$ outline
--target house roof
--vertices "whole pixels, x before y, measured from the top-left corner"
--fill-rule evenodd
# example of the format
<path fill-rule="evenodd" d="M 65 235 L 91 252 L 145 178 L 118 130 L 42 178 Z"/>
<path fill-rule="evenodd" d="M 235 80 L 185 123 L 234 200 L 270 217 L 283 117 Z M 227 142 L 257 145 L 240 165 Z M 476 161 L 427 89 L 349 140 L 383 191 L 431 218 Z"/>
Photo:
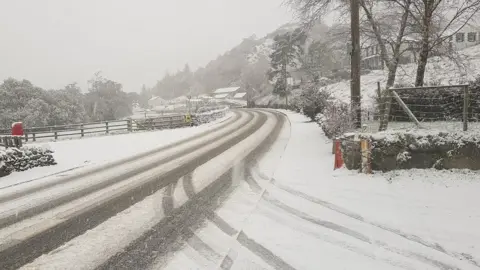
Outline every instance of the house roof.
<path fill-rule="evenodd" d="M 246 94 L 246 92 L 242 92 L 240 93 L 236 93 L 234 96 L 234 98 L 241 98 L 245 96 Z"/>
<path fill-rule="evenodd" d="M 213 97 L 215 98 L 224 98 L 228 96 L 228 92 L 227 94 L 218 94 Z"/>
<path fill-rule="evenodd" d="M 189 98 L 185 96 L 180 96 L 176 98 L 173 100 L 179 101 L 186 100 Z"/>
<path fill-rule="evenodd" d="M 216 90 L 213 92 L 214 94 L 229 93 L 237 91 L 237 90 L 241 88 L 239 87 L 229 87 L 225 88 L 220 88 Z"/>
<path fill-rule="evenodd" d="M 149 99 L 149 101 L 160 100 L 164 100 L 162 99 L 158 96 L 153 96 L 153 97 Z"/>

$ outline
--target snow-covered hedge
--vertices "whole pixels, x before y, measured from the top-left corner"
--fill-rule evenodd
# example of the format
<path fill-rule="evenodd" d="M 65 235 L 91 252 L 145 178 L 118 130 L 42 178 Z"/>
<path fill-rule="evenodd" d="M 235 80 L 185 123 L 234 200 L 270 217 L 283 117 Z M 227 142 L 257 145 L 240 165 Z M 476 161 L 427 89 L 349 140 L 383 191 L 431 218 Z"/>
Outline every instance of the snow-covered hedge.
<path fill-rule="evenodd" d="M 359 134 L 359 138 L 368 139 L 371 143 L 372 147 L 371 152 L 371 165 L 373 170 L 388 171 L 398 169 L 425 168 L 448 169 L 465 169 L 480 170 L 480 136 L 476 136 L 471 134 L 459 133 L 429 132 L 412 131 L 410 132 L 402 132 L 367 134 Z M 342 136 L 342 152 L 346 167 L 349 169 L 356 169 L 360 168 L 360 162 L 361 158 L 359 141 L 354 141 L 354 134 L 349 133 Z"/>
<path fill-rule="evenodd" d="M 39 147 L 24 147 L 19 149 L 15 148 L 9 148 L 5 150 L 0 150 L 0 177 L 10 174 L 13 171 L 24 171 L 34 167 L 38 167 L 54 165 L 56 164 L 52 154 L 53 152 L 50 150 Z"/>
<path fill-rule="evenodd" d="M 230 107 L 227 106 L 225 107 L 220 109 L 202 113 L 192 115 L 192 119 L 193 125 L 199 125 L 210 122 L 225 116 Z"/>

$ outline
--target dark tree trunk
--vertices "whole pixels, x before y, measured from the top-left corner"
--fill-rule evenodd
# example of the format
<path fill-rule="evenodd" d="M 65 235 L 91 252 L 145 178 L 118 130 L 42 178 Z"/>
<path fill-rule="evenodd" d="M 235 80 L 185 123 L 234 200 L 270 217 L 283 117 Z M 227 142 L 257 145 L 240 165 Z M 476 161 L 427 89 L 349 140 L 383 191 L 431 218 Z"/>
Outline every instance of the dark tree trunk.
<path fill-rule="evenodd" d="M 435 1 L 431 0 L 424 0 L 424 12 L 422 20 L 422 36 L 421 41 L 420 52 L 418 62 L 415 82 L 415 86 L 423 86 L 426 68 L 430 50 L 430 31 L 432 19 L 432 15 L 434 8 Z"/>
<path fill-rule="evenodd" d="M 415 86 L 423 86 L 426 68 L 427 63 L 429 54 L 429 53 L 428 33 L 426 36 L 426 42 L 422 37 L 422 44 L 421 49 L 418 60 L 418 64 L 416 73 Z"/>

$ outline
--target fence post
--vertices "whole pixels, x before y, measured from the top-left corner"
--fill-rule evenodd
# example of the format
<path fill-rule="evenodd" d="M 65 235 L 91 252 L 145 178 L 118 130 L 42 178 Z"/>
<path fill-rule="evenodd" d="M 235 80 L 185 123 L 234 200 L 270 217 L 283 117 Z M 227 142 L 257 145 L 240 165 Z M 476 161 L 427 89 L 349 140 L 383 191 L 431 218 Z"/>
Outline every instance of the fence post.
<path fill-rule="evenodd" d="M 464 88 L 464 98 L 463 115 L 463 131 L 467 131 L 468 129 L 468 118 L 469 100 L 469 88 L 470 87 L 466 86 Z"/>
<path fill-rule="evenodd" d="M 412 121 L 418 126 L 416 127 L 420 127 L 420 123 L 411 111 L 407 106 L 396 92 L 392 90 L 391 93 L 396 100 L 402 108 L 407 114 Z"/>
<path fill-rule="evenodd" d="M 54 133 L 54 139 L 57 140 L 58 138 L 58 133 L 56 130 Z"/>
<path fill-rule="evenodd" d="M 35 133 L 32 133 L 32 138 L 34 143 L 36 141 L 36 137 Z"/>
<path fill-rule="evenodd" d="M 81 136 L 82 137 L 84 137 L 84 127 L 83 122 L 80 126 Z"/>
<path fill-rule="evenodd" d="M 128 132 L 132 132 L 132 119 L 127 119 L 127 130 Z"/>
<path fill-rule="evenodd" d="M 15 147 L 18 148 L 22 147 L 22 137 L 18 136 L 14 136 L 13 138 L 13 142 Z"/>
<path fill-rule="evenodd" d="M 29 133 L 25 132 L 25 141 L 28 142 L 28 134 Z"/>
<path fill-rule="evenodd" d="M 106 132 L 108 135 L 109 131 L 109 126 L 108 122 L 105 122 L 106 128 Z"/>
<path fill-rule="evenodd" d="M 8 143 L 8 139 L 5 135 L 2 139 L 3 139 L 3 143 L 6 149 L 7 148 L 9 147 Z"/>

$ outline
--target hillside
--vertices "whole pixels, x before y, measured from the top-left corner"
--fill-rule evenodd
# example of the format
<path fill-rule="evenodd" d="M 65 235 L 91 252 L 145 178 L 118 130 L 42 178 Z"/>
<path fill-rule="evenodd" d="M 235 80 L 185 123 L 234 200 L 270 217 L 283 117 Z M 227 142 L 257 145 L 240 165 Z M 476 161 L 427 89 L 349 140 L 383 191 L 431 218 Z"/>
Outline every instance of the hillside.
<path fill-rule="evenodd" d="M 446 58 L 434 57 L 429 59 L 426 70 L 425 81 L 425 85 L 450 85 L 467 83 L 480 74 L 480 45 L 465 49 L 459 52 L 461 60 L 455 62 Z M 375 96 L 378 82 L 384 87 L 386 83 L 387 71 L 376 70 L 365 75 L 361 76 L 361 81 L 362 101 L 365 106 L 371 105 Z M 416 64 L 401 65 L 398 70 L 397 75 L 396 84 L 404 86 L 408 85 L 413 87 L 416 71 Z M 331 92 L 333 96 L 345 102 L 349 102 L 350 98 L 350 82 L 346 80 L 326 86 L 324 89 Z M 456 62 L 462 62 L 460 67 Z"/>
<path fill-rule="evenodd" d="M 299 25 L 290 23 L 284 25 L 263 37 L 258 38 L 254 35 L 245 39 L 239 44 L 210 62 L 204 67 L 192 72 L 187 64 L 183 70 L 173 74 L 166 74 L 155 86 L 151 87 L 151 93 L 166 99 L 171 99 L 183 95 L 197 95 L 208 93 L 217 88 L 232 86 L 241 86 L 256 89 L 256 95 L 263 96 L 268 95 L 272 91 L 271 86 L 267 80 L 266 73 L 270 67 L 270 61 L 269 57 L 274 37 L 279 34 L 294 30 Z M 329 28 L 320 24 L 312 29 L 312 37 L 319 37 Z"/>
<path fill-rule="evenodd" d="M 459 52 L 459 60 L 455 61 L 445 58 L 434 57 L 430 59 L 427 65 L 425 80 L 425 84 L 430 85 L 450 85 L 466 83 L 473 79 L 480 74 L 480 44 L 466 49 Z M 366 74 L 361 76 L 361 84 L 362 102 L 363 106 L 369 107 L 373 105 L 373 100 L 376 95 L 377 83 L 379 81 L 383 88 L 386 84 L 387 70 L 374 70 Z M 326 86 L 322 89 L 329 91 L 335 98 L 344 102 L 349 103 L 350 99 L 350 80 L 343 80 Z M 397 73 L 396 85 L 413 85 L 416 71 L 416 64 L 413 63 L 399 66 Z M 265 105 L 271 103 L 284 103 L 284 100 L 272 95 L 268 95 L 256 101 L 257 104 Z M 456 64 L 459 62 L 463 63 L 460 65 Z"/>

